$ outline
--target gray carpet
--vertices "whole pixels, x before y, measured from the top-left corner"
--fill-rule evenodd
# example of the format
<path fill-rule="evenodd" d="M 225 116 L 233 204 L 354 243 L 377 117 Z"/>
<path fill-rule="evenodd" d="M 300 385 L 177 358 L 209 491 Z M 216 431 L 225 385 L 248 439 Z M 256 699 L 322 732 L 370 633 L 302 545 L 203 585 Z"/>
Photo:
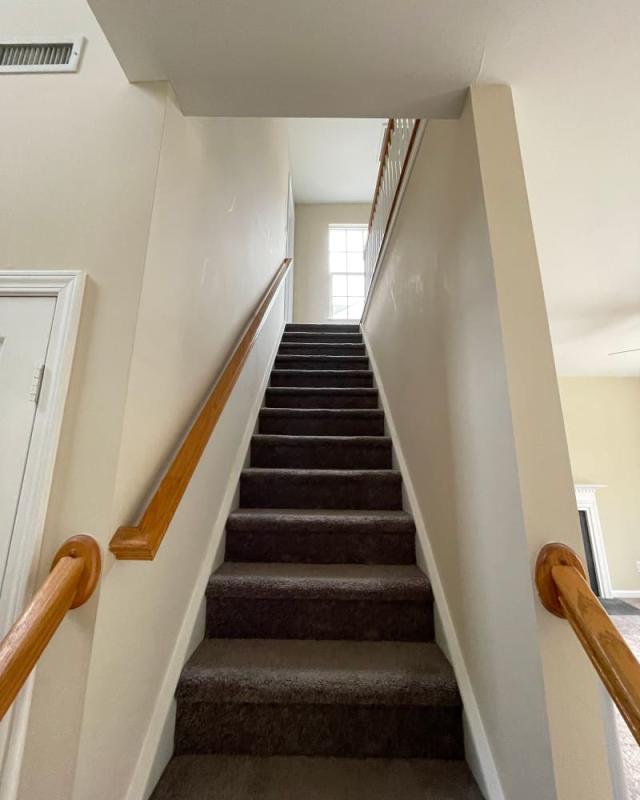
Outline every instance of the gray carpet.
<path fill-rule="evenodd" d="M 358 325 L 312 326 L 287 325 L 251 446 L 250 463 L 240 478 L 239 508 L 228 517 L 225 562 L 211 577 L 206 592 L 206 636 L 184 669 L 178 685 L 174 756 L 161 779 L 152 800 L 397 800 L 480 800 L 481 796 L 465 763 L 462 706 L 454 672 L 434 640 L 433 596 L 429 580 L 416 565 L 414 522 L 403 509 L 401 473 L 393 469 L 392 449 Z"/>
<path fill-rule="evenodd" d="M 637 608 L 623 600 L 619 599 L 600 599 L 601 603 L 609 615 L 614 616 L 640 616 L 640 608 Z"/>

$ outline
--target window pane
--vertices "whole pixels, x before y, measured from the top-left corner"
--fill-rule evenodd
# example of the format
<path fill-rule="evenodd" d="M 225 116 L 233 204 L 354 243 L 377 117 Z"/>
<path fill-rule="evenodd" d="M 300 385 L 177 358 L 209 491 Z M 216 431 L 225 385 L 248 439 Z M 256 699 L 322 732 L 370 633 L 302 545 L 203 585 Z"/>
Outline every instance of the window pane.
<path fill-rule="evenodd" d="M 329 228 L 329 248 L 330 252 L 345 251 L 346 247 L 346 243 L 345 228 Z"/>
<path fill-rule="evenodd" d="M 347 250 L 351 252 L 362 252 L 363 246 L 362 229 L 356 228 L 354 229 L 347 229 L 346 233 L 347 243 Z"/>
<path fill-rule="evenodd" d="M 332 300 L 332 317 L 335 319 L 347 319 L 347 311 L 348 307 L 347 298 L 335 298 L 335 296 Z"/>
<path fill-rule="evenodd" d="M 329 254 L 329 266 L 330 272 L 346 272 L 346 253 L 339 253 L 333 252 Z"/>
<path fill-rule="evenodd" d="M 348 280 L 348 289 L 345 293 L 351 298 L 355 299 L 364 296 L 364 275 L 349 275 Z"/>
<path fill-rule="evenodd" d="M 357 272 L 364 273 L 364 263 L 362 251 L 358 253 L 347 253 L 347 271 L 352 273 Z"/>
<path fill-rule="evenodd" d="M 332 296 L 345 296 L 352 293 L 347 290 L 347 276 L 344 274 L 333 274 L 332 277 Z"/>
<path fill-rule="evenodd" d="M 355 300 L 351 299 L 348 306 L 347 316 L 348 319 L 359 319 L 362 315 L 363 310 L 364 306 L 364 299 Z"/>

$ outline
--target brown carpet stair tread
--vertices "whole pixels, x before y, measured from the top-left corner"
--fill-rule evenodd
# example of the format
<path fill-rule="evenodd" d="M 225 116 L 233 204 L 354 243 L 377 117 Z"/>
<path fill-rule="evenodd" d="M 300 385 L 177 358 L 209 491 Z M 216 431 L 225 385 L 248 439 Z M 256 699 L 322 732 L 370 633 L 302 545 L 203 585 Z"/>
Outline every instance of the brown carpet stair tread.
<path fill-rule="evenodd" d="M 177 693 L 178 700 L 185 699 L 192 702 L 260 704 L 301 703 L 308 704 L 389 705 L 454 707 L 460 705 L 460 698 L 452 668 L 435 643 L 407 642 L 393 642 L 242 639 L 205 639 L 194 653 L 184 669 Z"/>
<path fill-rule="evenodd" d="M 320 564 L 245 563 L 225 563 L 211 576 L 206 593 L 212 596 L 276 599 L 285 598 L 351 600 L 383 600 L 390 603 L 408 600 L 430 602 L 432 597 L 429 579 L 414 565 Z"/>
<path fill-rule="evenodd" d="M 358 759 L 293 756 L 252 757 L 248 756 L 184 755 L 173 758 L 151 800 L 360 800 L 483 800 L 465 762 L 419 759 Z"/>
<path fill-rule="evenodd" d="M 385 533 L 410 533 L 416 531 L 412 516 L 405 511 L 373 510 L 298 509 L 252 509 L 238 509 L 232 512 L 227 521 L 227 530 L 240 531 L 244 529 L 254 529 L 258 522 L 264 531 L 278 531 L 288 525 L 302 526 L 310 533 L 317 531 L 323 533 L 328 526 L 337 533 L 342 530 L 360 530 L 372 525 L 383 527 Z"/>
<path fill-rule="evenodd" d="M 393 466 L 393 451 L 359 324 L 286 324 L 251 442 L 248 464 L 239 477 L 239 507 L 230 513 L 226 525 L 225 560 L 208 581 L 205 600 L 205 637 L 185 665 L 178 683 L 173 756 L 151 800 L 374 800 L 482 800 L 464 759 L 463 708 L 453 669 L 435 642 L 434 600 L 430 581 L 416 565 L 416 529 L 412 516 L 403 509 L 402 475 Z"/>

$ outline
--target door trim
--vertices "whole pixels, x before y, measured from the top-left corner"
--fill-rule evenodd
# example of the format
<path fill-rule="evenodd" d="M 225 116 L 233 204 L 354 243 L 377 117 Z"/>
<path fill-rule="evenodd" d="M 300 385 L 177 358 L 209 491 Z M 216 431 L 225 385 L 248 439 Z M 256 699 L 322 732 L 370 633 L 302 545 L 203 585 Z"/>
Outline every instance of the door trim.
<path fill-rule="evenodd" d="M 601 485 L 581 485 L 575 484 L 576 499 L 578 511 L 584 511 L 587 519 L 588 534 L 591 542 L 595 569 L 602 598 L 614 598 L 604 541 L 596 499 L 596 489 L 605 487 Z"/>
<path fill-rule="evenodd" d="M 39 403 L 35 417 L 15 521 L 14 533 L 8 556 L 4 596 L 0 603 L 0 635 L 4 635 L 34 592 L 45 522 L 78 331 L 85 283 L 85 273 L 77 270 L 0 270 L 0 297 L 13 296 L 29 297 L 48 296 L 56 300 Z M 13 800 L 17 792 L 33 685 L 33 673 L 0 726 L 0 800 Z"/>

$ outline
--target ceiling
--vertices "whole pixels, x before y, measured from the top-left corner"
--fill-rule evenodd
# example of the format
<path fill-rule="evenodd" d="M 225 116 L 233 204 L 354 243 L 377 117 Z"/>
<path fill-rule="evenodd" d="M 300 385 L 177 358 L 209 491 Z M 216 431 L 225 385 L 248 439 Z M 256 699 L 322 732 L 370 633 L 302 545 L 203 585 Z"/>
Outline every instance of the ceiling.
<path fill-rule="evenodd" d="M 508 83 L 512 88 L 536 238 L 557 364 L 561 374 L 640 375 L 640 352 L 610 357 L 609 352 L 640 347 L 640 94 L 637 84 L 640 73 L 640 3 L 636 0 L 416 0 L 303 0 L 128 0 L 89 0 L 130 80 L 170 80 L 186 114 L 301 117 L 449 117 L 458 115 L 467 85 L 476 81 Z M 327 190 L 309 171 L 296 183 L 310 197 L 328 197 Z M 292 159 L 298 148 L 293 136 Z"/>
<path fill-rule="evenodd" d="M 486 26 L 486 3 L 461 0 L 315 0 L 160 0 L 88 0 L 130 80 L 137 81 L 170 80 L 185 113 L 196 115 L 296 117 L 369 117 L 457 115 L 464 92 L 480 66 Z"/>
<path fill-rule="evenodd" d="M 315 119 L 290 119 L 288 123 L 289 133 L 289 150 L 294 195 L 296 203 L 370 203 L 374 192 L 379 163 L 379 156 L 386 119 Z"/>

